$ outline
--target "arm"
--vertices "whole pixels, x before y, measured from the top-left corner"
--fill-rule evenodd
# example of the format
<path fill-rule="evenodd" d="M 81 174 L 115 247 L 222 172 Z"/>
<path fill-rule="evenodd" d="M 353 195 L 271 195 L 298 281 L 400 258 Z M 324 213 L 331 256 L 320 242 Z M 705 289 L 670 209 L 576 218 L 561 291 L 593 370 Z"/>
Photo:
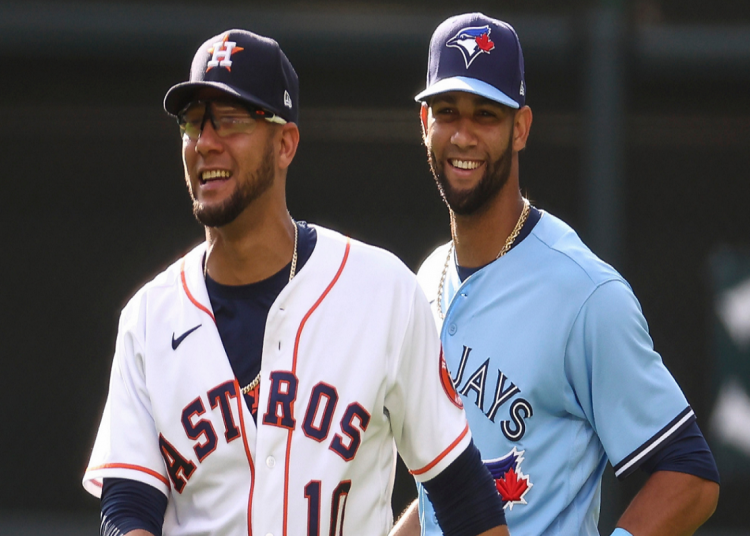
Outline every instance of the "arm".
<path fill-rule="evenodd" d="M 480 453 L 472 441 L 461 454 L 434 478 L 421 482 L 424 493 L 424 501 L 428 501 L 432 504 L 440 532 L 427 529 L 428 534 L 442 534 L 448 536 L 507 536 L 508 534 L 502 498 L 497 491 L 495 481 L 488 469 L 482 461 Z M 410 509 L 413 513 L 399 524 L 401 531 L 417 531 L 410 534 L 418 534 L 420 530 L 420 520 L 415 503 Z"/>
<path fill-rule="evenodd" d="M 657 471 L 650 477 L 623 514 L 617 525 L 635 536 L 673 536 L 692 535 L 699 526 L 707 520 L 716 508 L 719 492 L 719 484 L 690 474 L 668 471 Z"/>
<path fill-rule="evenodd" d="M 105 478 L 102 487 L 101 518 L 100 536 L 161 536 L 163 522 L 168 500 L 159 490 L 141 482 L 118 478 Z"/>
<path fill-rule="evenodd" d="M 438 524 L 446 536 L 507 536 L 507 531 L 502 499 L 497 491 L 495 480 L 483 462 L 479 451 L 473 443 L 461 400 L 453 385 L 443 357 L 429 304 L 415 281 L 411 281 L 412 301 L 401 348 L 392 373 L 392 384 L 385 399 L 394 439 L 403 460 L 432 503 Z M 420 389 L 414 389 L 413 385 L 420 385 Z"/>
<path fill-rule="evenodd" d="M 714 511 L 718 494 L 718 473 L 709 449 L 695 421 L 694 414 L 684 395 L 656 352 L 638 303 L 630 289 L 621 282 L 611 281 L 597 287 L 581 310 L 574 327 L 566 353 L 566 366 L 576 393 L 591 423 L 597 423 L 596 431 L 619 479 L 623 479 L 640 467 L 652 474 L 618 522 L 618 527 L 636 536 L 676 536 L 692 534 Z"/>
<path fill-rule="evenodd" d="M 420 536 L 421 529 L 418 512 L 418 500 L 414 500 L 404 512 L 390 532 L 388 536 Z"/>
<path fill-rule="evenodd" d="M 510 536 L 508 531 L 507 526 L 499 526 L 501 527 L 496 527 L 479 535 L 480 536 Z"/>
<path fill-rule="evenodd" d="M 389 534 L 389 536 L 420 536 L 421 531 L 417 509 L 417 502 L 416 500 L 402 516 Z M 506 526 L 499 526 L 482 533 L 477 536 L 511 536 Z"/>
<path fill-rule="evenodd" d="M 419 536 L 421 530 L 418 511 L 418 502 L 416 499 L 405 511 L 389 534 L 389 536 Z M 500 526 L 485 532 L 478 536 L 510 536 L 506 526 Z"/>

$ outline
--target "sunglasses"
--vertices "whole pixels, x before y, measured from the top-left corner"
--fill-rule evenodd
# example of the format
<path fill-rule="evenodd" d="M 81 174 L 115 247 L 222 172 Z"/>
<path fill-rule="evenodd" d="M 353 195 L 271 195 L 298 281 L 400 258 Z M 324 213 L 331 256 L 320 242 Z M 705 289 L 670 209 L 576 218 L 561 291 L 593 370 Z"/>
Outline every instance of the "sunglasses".
<path fill-rule="evenodd" d="M 181 111 L 177 115 L 177 120 L 182 138 L 186 136 L 190 139 L 197 142 L 208 119 L 218 136 L 225 137 L 235 134 L 252 132 L 259 119 L 264 119 L 269 122 L 279 124 L 288 123 L 284 119 L 268 111 L 258 108 L 249 107 L 236 103 L 206 100 L 198 100 L 190 103 Z"/>

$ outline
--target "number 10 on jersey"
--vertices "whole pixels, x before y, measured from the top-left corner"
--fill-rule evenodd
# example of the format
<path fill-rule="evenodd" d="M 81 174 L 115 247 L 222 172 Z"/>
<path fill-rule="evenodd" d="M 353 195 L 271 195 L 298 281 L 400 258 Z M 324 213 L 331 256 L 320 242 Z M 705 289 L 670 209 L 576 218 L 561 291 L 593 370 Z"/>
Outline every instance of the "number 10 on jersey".
<path fill-rule="evenodd" d="M 341 536 L 342 532 L 346 503 L 349 492 L 351 488 L 351 480 L 341 481 L 334 490 L 332 494 L 330 514 L 330 527 L 328 536 Z M 308 523 L 307 536 L 321 536 L 320 531 L 321 501 L 321 482 L 317 480 L 312 480 L 304 487 L 304 494 L 308 501 Z"/>

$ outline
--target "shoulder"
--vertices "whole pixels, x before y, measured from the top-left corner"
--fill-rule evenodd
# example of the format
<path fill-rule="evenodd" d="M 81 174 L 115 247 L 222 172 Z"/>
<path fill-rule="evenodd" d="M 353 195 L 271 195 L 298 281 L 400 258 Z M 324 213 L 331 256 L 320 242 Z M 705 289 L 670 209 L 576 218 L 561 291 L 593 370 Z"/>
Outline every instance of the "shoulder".
<path fill-rule="evenodd" d="M 420 267 L 417 273 L 418 281 L 426 295 L 431 299 L 433 299 L 441 277 L 446 265 L 446 261 L 450 247 L 450 241 L 437 247 L 425 260 Z"/>
<path fill-rule="evenodd" d="M 339 232 L 315 225 L 318 236 L 318 242 L 316 246 L 327 251 L 334 249 L 345 249 L 346 265 L 350 273 L 355 272 L 364 277 L 379 281 L 386 280 L 400 280 L 416 282 L 416 276 L 396 255 L 389 251 L 384 249 L 343 235 Z"/>
<path fill-rule="evenodd" d="M 538 268 L 545 272 L 548 277 L 572 281 L 578 281 L 592 291 L 597 287 L 611 281 L 619 281 L 627 285 L 627 283 L 617 270 L 594 254 L 583 242 L 575 231 L 566 223 L 546 211 L 539 222 L 532 231 L 529 236 L 532 253 L 540 258 Z"/>
<path fill-rule="evenodd" d="M 123 319 L 139 316 L 144 312 L 147 307 L 152 307 L 156 303 L 181 292 L 184 284 L 182 280 L 187 277 L 185 273 L 198 272 L 202 275 L 202 261 L 205 250 L 205 243 L 201 243 L 175 261 L 152 279 L 144 284 L 129 300 L 123 309 L 122 314 Z"/>

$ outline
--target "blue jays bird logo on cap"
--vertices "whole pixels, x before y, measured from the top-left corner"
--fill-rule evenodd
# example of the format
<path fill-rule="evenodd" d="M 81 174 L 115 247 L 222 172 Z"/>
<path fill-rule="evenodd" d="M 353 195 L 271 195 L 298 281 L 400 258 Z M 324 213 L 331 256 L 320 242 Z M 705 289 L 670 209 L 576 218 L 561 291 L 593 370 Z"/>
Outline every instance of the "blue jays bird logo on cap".
<path fill-rule="evenodd" d="M 488 25 L 480 27 L 471 27 L 462 29 L 453 37 L 446 42 L 446 46 L 457 48 L 460 50 L 464 57 L 467 69 L 476 58 L 481 54 L 485 53 L 489 54 L 495 47 L 489 36 L 491 31 Z"/>
<path fill-rule="evenodd" d="M 515 504 L 528 504 L 524 497 L 533 484 L 529 481 L 530 477 L 522 473 L 520 467 L 521 463 L 524 459 L 523 455 L 525 451 L 519 451 L 514 447 L 509 453 L 504 456 L 490 460 L 484 461 L 485 464 L 495 480 L 496 489 L 503 499 L 504 507 L 511 510 Z"/>

